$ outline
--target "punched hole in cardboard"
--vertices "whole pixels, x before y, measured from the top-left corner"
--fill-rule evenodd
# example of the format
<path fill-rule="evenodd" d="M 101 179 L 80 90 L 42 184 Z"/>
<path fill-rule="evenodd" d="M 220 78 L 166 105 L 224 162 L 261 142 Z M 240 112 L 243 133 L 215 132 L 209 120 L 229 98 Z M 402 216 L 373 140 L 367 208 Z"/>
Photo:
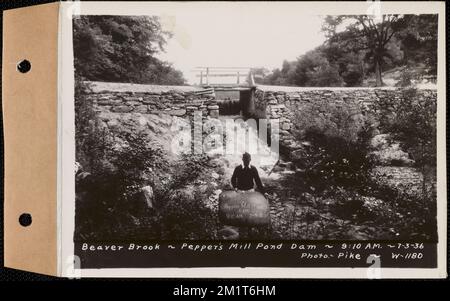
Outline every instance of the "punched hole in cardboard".
<path fill-rule="evenodd" d="M 26 73 L 30 71 L 31 69 L 31 63 L 27 60 L 25 59 L 21 61 L 17 64 L 17 70 L 22 73 Z"/>
<path fill-rule="evenodd" d="M 32 218 L 31 214 L 27 213 L 24 213 L 19 216 L 19 222 L 21 226 L 26 227 L 30 226 L 32 222 Z"/>

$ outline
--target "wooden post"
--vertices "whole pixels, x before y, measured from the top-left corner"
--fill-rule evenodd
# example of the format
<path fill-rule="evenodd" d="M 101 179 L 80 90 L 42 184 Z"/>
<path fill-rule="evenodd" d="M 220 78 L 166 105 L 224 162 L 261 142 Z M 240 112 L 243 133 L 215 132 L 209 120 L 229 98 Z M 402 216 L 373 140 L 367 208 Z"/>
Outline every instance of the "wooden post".
<path fill-rule="evenodd" d="M 200 85 L 203 85 L 203 71 L 200 71 Z"/>
<path fill-rule="evenodd" d="M 249 85 L 253 87 L 254 85 L 255 87 L 255 83 L 252 71 L 250 69 L 248 78 L 249 84 Z"/>
<path fill-rule="evenodd" d="M 207 67 L 206 70 L 206 85 L 209 85 L 209 67 Z"/>
<path fill-rule="evenodd" d="M 237 83 L 239 86 L 240 82 L 240 74 L 238 70 L 237 72 Z"/>

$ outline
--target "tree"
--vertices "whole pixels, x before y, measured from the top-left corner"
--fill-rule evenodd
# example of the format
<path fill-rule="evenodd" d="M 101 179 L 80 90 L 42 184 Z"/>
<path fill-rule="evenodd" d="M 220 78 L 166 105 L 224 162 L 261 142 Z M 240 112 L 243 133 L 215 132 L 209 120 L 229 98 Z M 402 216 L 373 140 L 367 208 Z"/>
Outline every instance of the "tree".
<path fill-rule="evenodd" d="M 262 67 L 258 67 L 256 68 L 252 68 L 251 71 L 256 82 L 260 84 L 266 84 L 267 77 L 270 75 L 270 71 L 266 68 Z"/>
<path fill-rule="evenodd" d="M 438 25 L 438 15 L 426 14 L 422 14 L 420 15 L 404 15 L 408 20 L 408 26 L 397 34 L 399 40 L 401 40 L 401 48 L 404 54 L 404 64 L 409 65 L 417 65 L 424 64 L 426 68 L 424 71 L 424 75 L 429 75 L 435 77 L 437 76 L 437 55 Z"/>
<path fill-rule="evenodd" d="M 369 178 L 369 173 L 374 163 L 370 141 L 374 134 L 373 117 L 363 115 L 357 103 L 347 103 L 340 106 L 336 106 L 326 101 L 322 106 L 327 115 L 317 115 L 311 113 L 318 107 L 312 103 L 305 104 L 303 108 L 295 112 L 295 124 L 294 135 L 297 141 L 309 142 L 292 157 L 294 164 L 305 171 L 304 176 L 308 184 L 320 190 L 329 189 L 331 185 L 335 187 L 364 188 Z"/>
<path fill-rule="evenodd" d="M 388 130 L 397 141 L 400 141 L 403 147 L 413 159 L 416 165 L 421 171 L 423 175 L 422 188 L 424 196 L 426 193 L 426 183 L 430 180 L 431 174 L 436 169 L 436 141 L 437 137 L 436 128 L 436 101 L 432 98 L 428 98 L 423 99 L 417 95 L 417 91 L 414 89 L 404 90 L 404 95 L 398 103 L 396 107 L 396 114 L 394 119 Z"/>
<path fill-rule="evenodd" d="M 266 83 L 268 84 L 286 86 L 290 86 L 294 85 L 295 71 L 296 63 L 295 61 L 291 62 L 284 60 L 281 69 L 275 69 L 270 76 L 267 77 Z"/>
<path fill-rule="evenodd" d="M 325 43 L 298 57 L 296 61 L 284 61 L 281 68 L 277 68 L 268 74 L 263 71 L 257 81 L 263 84 L 294 86 L 360 86 L 364 84 L 365 76 L 374 73 L 377 86 L 383 86 L 382 71 L 401 66 L 406 77 L 413 77 L 419 79 L 423 74 L 436 78 L 437 54 L 437 15 L 383 15 L 377 20 L 370 16 L 360 15 L 347 15 L 345 16 L 328 16 L 324 18 L 323 30 L 328 38 Z M 400 80 L 396 85 L 402 85 L 405 80 Z"/>
<path fill-rule="evenodd" d="M 408 20 L 401 15 L 382 15 L 380 20 L 376 20 L 373 16 L 363 15 L 342 15 L 340 16 L 327 16 L 324 21 L 323 30 L 326 34 L 330 42 L 335 42 L 339 41 L 343 42 L 354 51 L 366 51 L 366 59 L 370 60 L 374 67 L 376 79 L 376 86 L 383 86 L 382 75 L 382 66 L 386 58 L 392 58 L 387 46 L 394 34 L 405 28 Z M 338 27 L 346 23 L 345 31 L 338 32 Z"/>
<path fill-rule="evenodd" d="M 348 48 L 345 43 L 339 43 L 339 41 L 335 41 L 333 42 L 329 41 L 328 43 L 323 44 L 320 48 L 323 54 L 332 65 L 336 66 L 341 77 L 346 86 L 359 86 L 363 83 L 365 69 L 364 64 L 364 54 L 362 53 Z"/>
<path fill-rule="evenodd" d="M 318 48 L 306 53 L 297 60 L 297 64 L 295 70 L 295 77 L 293 80 L 296 85 L 303 86 L 343 86 L 343 81 L 339 73 L 337 66 L 333 64 L 331 64 L 324 54 L 321 48 Z"/>
<path fill-rule="evenodd" d="M 75 81 L 75 125 L 76 161 L 81 164 L 81 165 L 85 171 L 91 171 L 96 169 L 103 164 L 103 162 L 110 146 L 108 143 L 108 136 L 101 126 L 101 121 L 98 117 L 95 111 L 92 103 L 86 96 L 90 91 L 89 85 L 79 79 Z"/>
<path fill-rule="evenodd" d="M 154 84 L 184 84 L 185 81 L 180 71 L 175 70 L 171 65 L 158 59 L 156 55 L 164 50 L 167 40 L 171 37 L 171 33 L 163 30 L 158 17 L 140 16 L 81 16 L 74 19 L 73 23 L 74 47 L 74 63 L 76 75 L 92 81 L 123 82 Z"/>

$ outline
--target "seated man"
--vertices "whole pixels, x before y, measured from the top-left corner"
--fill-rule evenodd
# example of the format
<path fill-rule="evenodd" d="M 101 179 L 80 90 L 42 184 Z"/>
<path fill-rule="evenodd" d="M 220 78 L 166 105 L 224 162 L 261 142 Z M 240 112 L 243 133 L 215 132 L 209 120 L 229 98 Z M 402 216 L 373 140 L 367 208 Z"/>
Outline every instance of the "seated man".
<path fill-rule="evenodd" d="M 253 191 L 255 183 L 260 192 L 264 194 L 264 189 L 257 170 L 254 166 L 250 165 L 251 157 L 249 153 L 245 152 L 242 158 L 243 164 L 236 167 L 234 171 L 231 179 L 232 185 L 235 190 L 248 191 Z"/>
<path fill-rule="evenodd" d="M 237 191 L 254 191 L 254 187 L 256 183 L 259 192 L 263 193 L 265 192 L 257 170 L 254 166 L 250 165 L 251 157 L 249 153 L 245 152 L 242 158 L 243 164 L 236 167 L 233 173 L 231 180 L 233 188 Z M 248 239 L 253 237 L 253 227 L 239 227 L 239 239 Z"/>

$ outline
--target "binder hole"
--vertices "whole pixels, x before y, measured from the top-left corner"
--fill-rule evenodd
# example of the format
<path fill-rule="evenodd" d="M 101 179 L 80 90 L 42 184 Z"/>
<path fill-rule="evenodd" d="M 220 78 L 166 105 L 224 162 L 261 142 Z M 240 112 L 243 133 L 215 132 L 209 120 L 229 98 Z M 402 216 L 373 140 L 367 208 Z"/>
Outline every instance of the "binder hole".
<path fill-rule="evenodd" d="M 31 63 L 27 60 L 25 59 L 20 62 L 19 62 L 17 66 L 17 70 L 22 73 L 27 73 L 31 68 Z"/>
<path fill-rule="evenodd" d="M 21 226 L 26 227 L 30 226 L 32 222 L 32 218 L 30 214 L 26 213 L 22 213 L 19 218 L 19 222 Z"/>

